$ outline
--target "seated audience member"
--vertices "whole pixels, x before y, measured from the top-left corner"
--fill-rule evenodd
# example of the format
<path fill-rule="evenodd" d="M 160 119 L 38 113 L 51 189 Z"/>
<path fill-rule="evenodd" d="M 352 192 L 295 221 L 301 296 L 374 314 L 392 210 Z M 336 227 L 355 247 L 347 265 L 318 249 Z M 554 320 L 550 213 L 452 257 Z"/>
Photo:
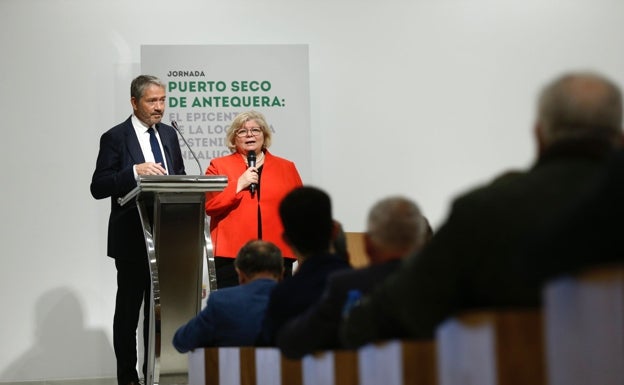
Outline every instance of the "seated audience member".
<path fill-rule="evenodd" d="M 394 338 L 428 339 L 433 337 L 436 328 L 444 319 L 466 309 L 540 306 L 542 285 L 533 285 L 519 276 L 513 257 L 528 234 L 556 216 L 594 182 L 609 156 L 622 142 L 622 99 L 620 90 L 614 83 L 599 75 L 590 73 L 572 73 L 561 77 L 545 87 L 540 96 L 535 130 L 538 158 L 530 169 L 521 173 L 509 173 L 456 199 L 452 206 L 449 217 L 421 253 L 408 258 L 400 270 L 393 274 L 353 308 L 341 326 L 341 336 L 346 346 L 356 347 L 375 340 Z"/>
<path fill-rule="evenodd" d="M 277 285 L 271 294 L 261 331 L 257 341 L 259 345 L 275 345 L 275 335 L 288 320 L 302 313 L 319 300 L 325 286 L 327 277 L 330 273 L 340 270 L 351 268 L 347 260 L 329 252 L 335 229 L 332 213 L 330 197 L 322 190 L 312 187 L 304 186 L 293 190 L 280 202 L 279 213 L 284 229 L 283 237 L 285 241 L 295 254 L 299 263 L 297 273 L 291 277 L 285 279 Z"/>
<path fill-rule="evenodd" d="M 338 221 L 334 219 L 334 234 L 332 240 L 330 244 L 330 253 L 334 254 L 339 257 L 341 257 L 347 261 L 351 259 L 348 251 L 346 235 L 343 228 L 342 224 Z"/>
<path fill-rule="evenodd" d="M 329 276 L 325 291 L 320 301 L 302 315 L 294 318 L 285 325 L 277 335 L 277 345 L 285 356 L 292 358 L 299 358 L 318 350 L 339 348 L 338 331 L 343 309 L 349 292 L 356 296 L 369 291 L 389 274 L 398 268 L 403 257 L 419 251 L 431 236 L 431 229 L 427 221 L 415 203 L 405 197 L 390 197 L 380 201 L 369 211 L 367 231 L 364 237 L 365 249 L 370 261 L 370 266 L 361 269 L 340 271 Z"/>
<path fill-rule="evenodd" d="M 624 233 L 624 225 L 621 221 L 624 217 L 624 151 L 618 151 L 610 161 L 604 173 L 591 190 L 573 203 L 563 215 L 554 218 L 529 238 L 517 259 L 519 266 L 526 278 L 538 285 L 563 274 L 574 274 L 588 268 L 617 264 L 624 265 L 624 244 L 622 240 Z"/>
<path fill-rule="evenodd" d="M 218 346 L 249 346 L 254 345 L 266 308 L 270 293 L 282 276 L 284 268 L 282 255 L 280 249 L 272 243 L 259 240 L 252 240 L 245 244 L 238 253 L 234 262 L 240 285 L 211 292 L 208 297 L 206 307 L 194 318 L 177 330 L 173 339 L 173 345 L 179 352 L 184 353 L 199 347 Z"/>
<path fill-rule="evenodd" d="M 346 236 L 342 224 L 338 221 L 334 220 L 334 231 L 329 251 L 330 253 L 342 258 L 346 261 L 350 263 L 350 256 L 348 250 Z M 298 268 L 299 264 L 298 259 L 292 264 L 292 274 L 295 274 Z"/>

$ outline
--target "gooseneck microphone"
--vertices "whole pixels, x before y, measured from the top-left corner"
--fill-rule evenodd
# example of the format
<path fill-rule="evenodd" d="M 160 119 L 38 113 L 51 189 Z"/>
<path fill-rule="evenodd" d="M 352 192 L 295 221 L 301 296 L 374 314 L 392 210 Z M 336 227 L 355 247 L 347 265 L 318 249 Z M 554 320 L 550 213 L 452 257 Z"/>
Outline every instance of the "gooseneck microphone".
<path fill-rule="evenodd" d="M 177 122 L 174 120 L 175 121 L 171 121 L 171 123 L 174 128 L 178 133 L 182 139 L 197 163 L 199 170 L 199 174 L 197 175 L 201 175 L 203 174 L 203 170 L 197 157 L 193 151 L 189 144 L 179 129 L 178 126 Z"/>
<path fill-rule="evenodd" d="M 256 155 L 254 151 L 249 151 L 247 155 L 247 159 L 248 167 L 255 167 L 256 165 Z M 252 196 L 253 196 L 257 188 L 257 184 L 253 182 L 250 186 L 250 191 Z"/>

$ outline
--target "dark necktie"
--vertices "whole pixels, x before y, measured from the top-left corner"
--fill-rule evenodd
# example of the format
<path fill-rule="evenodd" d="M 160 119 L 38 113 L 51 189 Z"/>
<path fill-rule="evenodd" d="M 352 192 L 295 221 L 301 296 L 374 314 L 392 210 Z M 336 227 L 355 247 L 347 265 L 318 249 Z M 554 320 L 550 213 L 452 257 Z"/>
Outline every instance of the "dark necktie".
<path fill-rule="evenodd" d="M 155 132 L 153 127 L 150 127 L 148 130 L 150 137 L 150 142 L 151 148 L 155 161 L 155 163 L 159 163 L 163 166 L 162 167 L 166 169 L 165 164 L 161 150 L 158 141 L 156 137 Z"/>

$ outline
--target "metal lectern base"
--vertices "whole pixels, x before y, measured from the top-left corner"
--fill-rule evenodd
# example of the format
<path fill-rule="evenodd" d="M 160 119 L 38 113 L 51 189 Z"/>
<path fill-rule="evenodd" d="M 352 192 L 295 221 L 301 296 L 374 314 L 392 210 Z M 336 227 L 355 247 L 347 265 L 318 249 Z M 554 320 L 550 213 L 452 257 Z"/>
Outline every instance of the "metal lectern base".
<path fill-rule="evenodd" d="M 189 385 L 188 375 L 187 373 L 169 374 L 162 374 L 161 372 L 158 385 Z"/>

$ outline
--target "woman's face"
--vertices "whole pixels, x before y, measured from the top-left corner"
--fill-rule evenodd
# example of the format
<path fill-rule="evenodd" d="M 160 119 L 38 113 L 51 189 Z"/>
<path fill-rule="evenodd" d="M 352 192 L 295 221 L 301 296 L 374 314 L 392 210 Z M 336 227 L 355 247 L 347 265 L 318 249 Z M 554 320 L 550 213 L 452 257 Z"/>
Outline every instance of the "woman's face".
<path fill-rule="evenodd" d="M 253 151 L 258 155 L 262 149 L 264 142 L 264 134 L 261 128 L 255 120 L 248 120 L 236 133 L 235 143 L 238 152 L 246 155 L 249 151 Z"/>

